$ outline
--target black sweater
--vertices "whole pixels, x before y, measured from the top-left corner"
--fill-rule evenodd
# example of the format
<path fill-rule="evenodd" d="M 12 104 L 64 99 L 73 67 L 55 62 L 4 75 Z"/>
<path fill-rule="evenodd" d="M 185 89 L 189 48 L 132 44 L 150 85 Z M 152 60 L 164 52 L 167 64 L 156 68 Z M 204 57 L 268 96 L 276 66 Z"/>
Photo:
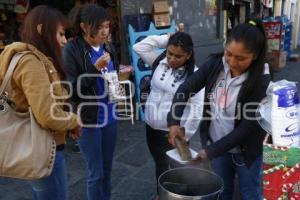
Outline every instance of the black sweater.
<path fill-rule="evenodd" d="M 90 57 L 90 52 L 92 48 L 82 37 L 78 37 L 73 40 L 67 43 L 64 48 L 63 55 L 63 59 L 67 80 L 71 83 L 72 87 L 72 95 L 71 99 L 73 107 L 73 112 L 77 112 L 78 108 L 81 103 L 91 103 L 91 105 L 82 106 L 81 112 L 79 113 L 82 121 L 85 124 L 97 124 L 98 105 L 96 105 L 97 100 L 96 97 L 96 77 L 90 75 L 100 75 L 96 68 L 91 62 Z M 118 62 L 114 50 L 113 46 L 105 43 L 104 47 L 106 51 L 110 54 L 114 67 L 118 71 L 119 69 Z M 83 98 L 78 94 L 78 90 L 80 90 L 81 94 L 90 97 L 88 98 Z M 80 82 L 77 80 L 80 76 L 81 78 Z M 81 77 L 82 75 L 87 75 L 83 77 Z M 79 83 L 81 84 L 78 86 Z"/>
<path fill-rule="evenodd" d="M 181 95 L 175 94 L 171 108 L 167 118 L 168 126 L 175 125 L 180 125 L 180 120 L 186 103 L 191 94 L 195 94 L 205 86 L 205 92 L 203 114 L 203 119 L 200 124 L 200 135 L 202 146 L 206 151 L 209 158 L 212 159 L 221 155 L 236 147 L 240 147 L 241 152 L 244 157 L 246 165 L 249 167 L 256 158 L 262 155 L 262 146 L 265 133 L 258 123 L 255 119 L 255 112 L 259 103 L 266 95 L 266 90 L 271 79 L 270 74 L 264 74 L 261 82 L 251 94 L 246 96 L 243 91 L 243 84 L 239 92 L 236 106 L 240 103 L 242 109 L 242 113 L 246 113 L 248 117 L 252 118 L 253 120 L 245 119 L 243 114 L 234 121 L 234 129 L 230 133 L 214 143 L 213 144 L 209 134 L 210 119 L 210 108 L 208 96 L 211 92 L 220 72 L 224 67 L 222 61 L 222 56 L 213 56 L 206 62 L 189 78 L 179 87 L 176 93 Z M 245 107 L 245 104 L 250 102 L 254 104 Z M 212 142 L 208 145 L 208 141 Z M 236 107 L 236 113 L 238 111 Z M 171 114 L 173 110 L 173 115 Z"/>

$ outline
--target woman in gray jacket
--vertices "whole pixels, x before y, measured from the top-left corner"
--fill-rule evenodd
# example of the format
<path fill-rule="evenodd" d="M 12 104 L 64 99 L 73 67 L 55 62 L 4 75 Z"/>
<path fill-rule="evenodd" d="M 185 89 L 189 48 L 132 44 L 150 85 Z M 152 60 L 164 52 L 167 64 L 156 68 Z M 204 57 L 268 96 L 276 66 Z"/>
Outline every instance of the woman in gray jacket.
<path fill-rule="evenodd" d="M 221 196 L 222 200 L 231 200 L 233 195 L 234 183 L 235 176 L 237 173 L 239 184 L 241 200 L 258 200 L 262 199 L 262 176 L 261 172 L 262 168 L 262 144 L 265 133 L 258 124 L 255 116 L 255 112 L 259 103 L 266 95 L 266 90 L 271 78 L 268 67 L 264 65 L 266 49 L 266 38 L 262 22 L 258 20 L 251 20 L 246 23 L 236 26 L 231 32 L 226 42 L 224 53 L 212 56 L 188 80 L 179 87 L 174 97 L 172 106 L 168 115 L 168 125 L 170 129 L 169 138 L 170 143 L 175 146 L 175 137 L 179 138 L 183 137 L 179 126 L 185 103 L 189 98 L 190 94 L 197 92 L 205 86 L 205 102 L 203 112 L 203 120 L 200 124 L 200 134 L 203 149 L 199 151 L 197 158 L 198 162 L 208 159 L 212 160 L 212 166 L 214 171 L 224 179 L 224 190 Z M 175 106 L 178 104 L 182 106 Z"/>

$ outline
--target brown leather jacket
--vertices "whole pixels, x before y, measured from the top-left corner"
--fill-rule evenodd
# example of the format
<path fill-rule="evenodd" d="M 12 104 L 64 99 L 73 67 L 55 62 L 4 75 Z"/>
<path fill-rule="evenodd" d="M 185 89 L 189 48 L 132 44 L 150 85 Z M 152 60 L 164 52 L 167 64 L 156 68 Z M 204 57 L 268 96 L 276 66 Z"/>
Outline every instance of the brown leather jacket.
<path fill-rule="evenodd" d="M 37 121 L 43 128 L 54 130 L 54 137 L 57 145 L 65 143 L 65 135 L 68 130 L 74 129 L 77 125 L 77 116 L 71 112 L 67 112 L 63 110 L 62 105 L 57 105 L 55 104 L 64 102 L 68 96 L 67 92 L 58 81 L 60 81 L 60 76 L 54 67 L 50 59 L 31 45 L 19 42 L 15 42 L 4 49 L 0 56 L 0 84 L 1 84 L 14 53 L 31 50 L 32 54 L 27 54 L 23 56 L 17 65 L 13 74 L 11 84 L 11 88 L 7 90 L 8 96 L 16 105 L 16 110 L 20 112 L 26 112 L 30 106 Z"/>

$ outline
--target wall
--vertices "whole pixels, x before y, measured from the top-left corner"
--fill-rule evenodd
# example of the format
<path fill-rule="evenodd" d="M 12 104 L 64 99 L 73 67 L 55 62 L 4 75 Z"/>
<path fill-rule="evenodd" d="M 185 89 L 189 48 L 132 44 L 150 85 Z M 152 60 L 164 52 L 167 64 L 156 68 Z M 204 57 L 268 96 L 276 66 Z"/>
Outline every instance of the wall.
<path fill-rule="evenodd" d="M 121 12 L 123 16 L 125 15 L 143 13 L 151 13 L 152 5 L 152 0 L 120 0 L 121 10 Z"/>
<path fill-rule="evenodd" d="M 173 19 L 177 22 L 183 22 L 185 25 L 185 29 L 192 37 L 194 42 L 195 50 L 196 62 L 198 65 L 204 61 L 204 60 L 209 54 L 221 51 L 223 42 L 221 38 L 223 38 L 223 16 L 215 16 L 214 11 L 208 8 L 208 3 L 213 1 L 201 0 L 189 0 L 189 4 L 184 0 L 172 0 L 173 10 Z"/>
<path fill-rule="evenodd" d="M 300 0 L 298 0 L 296 4 L 297 6 L 296 10 L 297 9 L 295 16 L 296 16 L 296 21 L 297 21 L 295 29 L 296 29 L 296 40 L 294 48 L 296 48 L 300 46 L 300 15 L 299 17 L 300 9 Z"/>
<path fill-rule="evenodd" d="M 214 1 L 208 0 L 188 0 L 188 4 L 186 0 L 169 0 L 170 8 L 170 12 L 173 20 L 175 20 L 176 24 L 183 22 L 185 25 L 185 31 L 189 33 L 192 37 L 194 41 L 196 62 L 198 65 L 203 62 L 206 57 L 211 53 L 217 52 L 222 50 L 223 42 L 223 10 L 220 16 L 214 16 L 212 10 L 208 9 L 207 5 Z M 152 0 L 120 0 L 121 16 L 132 14 L 145 13 L 151 13 L 152 7 Z M 126 29 L 123 23 L 124 33 Z M 126 49 L 123 49 L 123 53 Z"/>
<path fill-rule="evenodd" d="M 297 40 L 298 28 L 299 21 L 298 16 L 299 18 L 298 11 L 298 6 L 297 1 L 291 1 L 291 11 L 290 15 L 291 19 L 293 22 L 293 26 L 292 43 L 292 49 L 295 49 L 296 47 Z"/>

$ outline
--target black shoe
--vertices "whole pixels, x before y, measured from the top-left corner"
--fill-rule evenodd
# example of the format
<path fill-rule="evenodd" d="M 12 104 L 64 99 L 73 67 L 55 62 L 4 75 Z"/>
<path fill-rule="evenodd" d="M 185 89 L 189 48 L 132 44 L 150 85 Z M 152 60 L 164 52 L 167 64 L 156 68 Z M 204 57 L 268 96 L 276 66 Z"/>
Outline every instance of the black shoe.
<path fill-rule="evenodd" d="M 77 143 L 75 143 L 72 149 L 72 153 L 80 153 L 80 149 Z"/>

